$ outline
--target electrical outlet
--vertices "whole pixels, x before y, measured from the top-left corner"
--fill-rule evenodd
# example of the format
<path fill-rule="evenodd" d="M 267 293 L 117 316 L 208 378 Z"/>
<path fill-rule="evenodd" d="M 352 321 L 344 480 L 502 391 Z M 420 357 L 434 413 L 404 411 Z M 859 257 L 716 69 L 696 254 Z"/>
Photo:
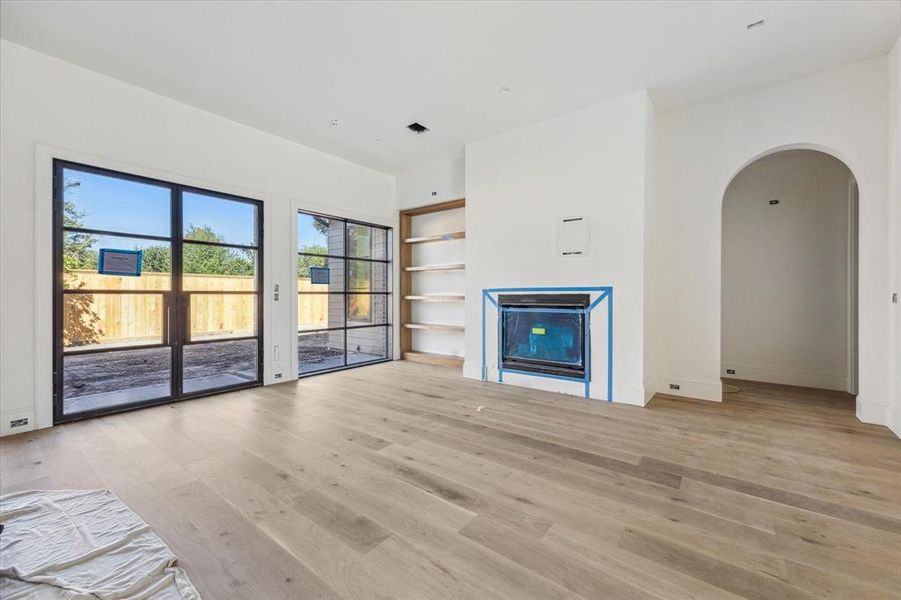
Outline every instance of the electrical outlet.
<path fill-rule="evenodd" d="M 678 390 L 680 389 L 680 385 L 671 383 L 670 385 L 669 383 L 669 389 L 674 390 Z"/>
<path fill-rule="evenodd" d="M 282 377 L 282 373 L 275 373 L 274 375 L 274 379 L 281 379 Z"/>
<path fill-rule="evenodd" d="M 26 417 L 26 418 L 13 419 L 9 422 L 9 426 L 11 429 L 20 427 L 27 426 L 30 420 Z"/>
<path fill-rule="evenodd" d="M 736 373 L 735 369 L 726 369 L 726 373 L 732 375 L 733 375 Z"/>

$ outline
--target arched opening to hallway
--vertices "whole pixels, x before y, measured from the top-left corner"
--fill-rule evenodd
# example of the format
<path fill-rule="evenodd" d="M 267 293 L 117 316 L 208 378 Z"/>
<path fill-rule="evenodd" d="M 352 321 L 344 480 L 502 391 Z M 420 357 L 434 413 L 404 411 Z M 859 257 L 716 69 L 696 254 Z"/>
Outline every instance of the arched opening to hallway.
<path fill-rule="evenodd" d="M 735 175 L 724 193 L 722 217 L 722 314 L 721 375 L 725 378 L 857 393 L 857 182 L 846 164 L 828 153 L 811 149 L 792 149 L 770 152 L 747 165 Z"/>

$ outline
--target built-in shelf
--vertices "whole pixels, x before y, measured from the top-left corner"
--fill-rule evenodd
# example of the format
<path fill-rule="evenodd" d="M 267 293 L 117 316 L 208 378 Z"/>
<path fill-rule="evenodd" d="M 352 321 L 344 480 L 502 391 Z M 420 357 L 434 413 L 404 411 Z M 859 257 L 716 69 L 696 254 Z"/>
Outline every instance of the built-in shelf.
<path fill-rule="evenodd" d="M 404 300 L 431 302 L 463 302 L 466 297 L 462 294 L 436 294 L 409 295 L 404 296 Z"/>
<path fill-rule="evenodd" d="M 405 239 L 404 242 L 408 244 L 417 244 L 434 242 L 447 241 L 465 238 L 465 231 L 458 231 L 454 232 L 450 232 L 418 237 L 413 237 Z"/>
<path fill-rule="evenodd" d="M 462 369 L 464 357 L 448 355 L 415 351 L 407 351 L 402 354 L 402 359 L 422 363 L 457 368 Z"/>
<path fill-rule="evenodd" d="M 436 289 L 425 287 L 414 286 L 414 279 L 421 278 L 424 285 L 432 277 L 444 280 L 444 276 L 425 276 L 418 273 L 435 272 L 465 272 L 465 262 L 457 262 L 441 265 L 440 261 L 460 260 L 463 247 L 458 244 L 440 244 L 455 240 L 465 240 L 466 234 L 459 213 L 447 215 L 448 219 L 432 222 L 433 231 L 441 228 L 445 232 L 421 236 L 417 230 L 414 234 L 414 222 L 418 217 L 466 208 L 463 198 L 399 211 L 399 238 L 402 242 L 399 247 L 400 287 L 398 291 L 401 298 L 398 334 L 401 357 L 405 360 L 459 369 L 463 367 L 463 357 L 454 355 L 414 350 L 414 330 L 431 331 L 440 336 L 455 336 L 444 341 L 450 345 L 438 350 L 456 352 L 459 345 L 459 335 L 465 331 L 463 325 L 414 322 L 418 320 L 430 321 L 428 303 L 462 303 L 466 300 L 463 293 L 446 292 L 416 293 L 413 289 Z M 414 252 L 430 251 L 430 258 L 421 257 L 421 261 L 435 261 L 439 264 L 414 265 Z M 418 244 L 438 243 L 434 247 L 415 249 Z"/>
<path fill-rule="evenodd" d="M 404 267 L 404 271 L 410 272 L 429 271 L 459 271 L 465 269 L 465 263 L 451 263 L 449 264 L 438 264 L 430 265 L 410 266 Z"/>
<path fill-rule="evenodd" d="M 410 329 L 416 329 L 438 331 L 460 333 L 464 332 L 464 326 L 460 325 L 438 324 L 416 323 L 404 323 L 403 327 Z"/>

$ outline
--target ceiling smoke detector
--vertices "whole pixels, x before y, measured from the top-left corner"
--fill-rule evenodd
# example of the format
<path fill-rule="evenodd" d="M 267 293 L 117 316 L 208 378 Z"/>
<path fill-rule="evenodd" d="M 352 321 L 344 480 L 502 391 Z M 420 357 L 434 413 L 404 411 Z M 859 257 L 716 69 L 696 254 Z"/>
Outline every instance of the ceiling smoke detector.
<path fill-rule="evenodd" d="M 339 121 L 336 119 L 334 119 L 330 121 L 330 125 L 333 126 L 337 126 L 339 125 Z"/>
<path fill-rule="evenodd" d="M 407 125 L 407 129 L 417 134 L 422 134 L 429 131 L 429 129 L 423 125 L 417 122 Z"/>

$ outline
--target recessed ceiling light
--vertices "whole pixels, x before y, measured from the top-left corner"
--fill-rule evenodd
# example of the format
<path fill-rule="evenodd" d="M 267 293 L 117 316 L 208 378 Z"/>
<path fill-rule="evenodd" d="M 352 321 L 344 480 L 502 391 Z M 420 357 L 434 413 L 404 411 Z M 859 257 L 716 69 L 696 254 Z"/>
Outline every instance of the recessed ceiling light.
<path fill-rule="evenodd" d="M 336 119 L 334 119 L 330 121 L 330 125 L 333 126 L 337 126 L 339 125 L 339 121 Z"/>
<path fill-rule="evenodd" d="M 754 22 L 747 25 L 746 28 L 748 30 L 759 27 L 763 25 L 764 25 L 765 21 L 764 19 L 760 19 L 760 20 Z"/>
<path fill-rule="evenodd" d="M 498 87 L 498 93 L 505 95 L 506 94 L 510 93 L 511 89 L 509 86 L 505 85 Z"/>
<path fill-rule="evenodd" d="M 377 143 L 382 143 L 384 139 L 376 137 L 378 138 L 374 138 L 374 142 Z"/>

